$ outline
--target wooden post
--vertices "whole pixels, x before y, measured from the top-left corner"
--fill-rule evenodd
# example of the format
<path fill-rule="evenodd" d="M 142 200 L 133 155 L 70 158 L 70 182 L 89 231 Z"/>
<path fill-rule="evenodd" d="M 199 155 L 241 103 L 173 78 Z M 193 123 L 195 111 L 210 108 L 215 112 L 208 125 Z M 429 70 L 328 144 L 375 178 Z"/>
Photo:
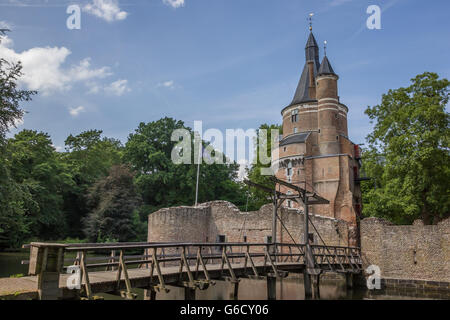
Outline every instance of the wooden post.
<path fill-rule="evenodd" d="M 191 287 L 186 287 L 184 288 L 185 296 L 185 300 L 188 301 L 192 301 L 196 300 L 196 289 L 190 288 Z"/>
<path fill-rule="evenodd" d="M 351 273 L 346 273 L 346 285 L 347 289 L 353 289 L 354 286 L 353 281 L 353 274 Z"/>
<path fill-rule="evenodd" d="M 319 300 L 320 298 L 320 274 L 315 276 L 314 277 L 313 289 L 314 291 L 314 299 Z"/>
<path fill-rule="evenodd" d="M 56 244 L 32 243 L 30 249 L 30 254 L 29 275 L 34 276 L 38 275 L 38 294 L 40 300 L 57 300 L 62 298 L 62 291 L 59 287 L 59 283 L 60 273 L 62 272 L 64 263 L 64 253 L 66 245 Z"/>
<path fill-rule="evenodd" d="M 239 282 L 230 282 L 229 297 L 230 300 L 238 300 Z"/>
<path fill-rule="evenodd" d="M 277 220 L 278 202 L 277 192 L 276 190 L 274 191 L 273 206 L 274 206 L 273 210 L 272 233 L 272 242 L 274 245 L 277 241 Z"/>
<path fill-rule="evenodd" d="M 313 295 L 312 292 L 311 276 L 305 268 L 303 275 L 304 275 L 304 285 L 305 295 L 305 299 L 311 299 Z"/>
<path fill-rule="evenodd" d="M 144 300 L 147 301 L 155 301 L 156 299 L 156 291 L 150 289 L 146 289 L 145 291 L 144 289 Z"/>
<path fill-rule="evenodd" d="M 267 292 L 268 300 L 276 300 L 276 277 L 267 277 Z"/>
<path fill-rule="evenodd" d="M 306 189 L 303 193 L 304 213 L 304 233 L 305 255 L 305 269 L 303 275 L 304 275 L 304 279 L 305 299 L 312 299 L 312 281 L 310 273 L 309 274 L 309 269 L 314 268 L 314 263 L 312 255 L 311 247 L 309 241 L 309 212 L 308 197 Z"/>

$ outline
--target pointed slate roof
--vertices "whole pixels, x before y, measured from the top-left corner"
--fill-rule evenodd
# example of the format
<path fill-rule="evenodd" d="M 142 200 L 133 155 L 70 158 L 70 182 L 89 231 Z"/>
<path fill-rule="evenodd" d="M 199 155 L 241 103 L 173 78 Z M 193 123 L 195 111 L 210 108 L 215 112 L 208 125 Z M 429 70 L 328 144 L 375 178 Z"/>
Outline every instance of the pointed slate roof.
<path fill-rule="evenodd" d="M 328 56 L 325 56 L 319 69 L 318 74 L 319 75 L 336 75 L 327 57 Z"/>
<path fill-rule="evenodd" d="M 306 52 L 306 61 L 314 61 L 318 64 L 316 65 L 319 66 L 319 48 L 317 44 L 316 40 L 312 32 L 311 31 L 305 48 Z"/>
<path fill-rule="evenodd" d="M 305 49 L 305 56 L 306 60 L 304 68 L 301 76 L 293 99 L 290 105 L 299 104 L 303 102 L 314 101 L 316 97 L 310 97 L 309 92 L 310 74 L 309 76 L 308 62 L 311 61 L 314 63 L 314 76 L 316 76 L 319 70 L 320 63 L 319 60 L 319 48 L 317 44 L 316 40 L 312 32 L 311 32 L 307 41 Z"/>
<path fill-rule="evenodd" d="M 292 144 L 299 143 L 305 143 L 309 136 L 310 136 L 310 132 L 303 132 L 305 133 L 300 133 L 291 135 L 285 138 L 281 141 L 280 142 L 279 146 L 281 147 Z"/>

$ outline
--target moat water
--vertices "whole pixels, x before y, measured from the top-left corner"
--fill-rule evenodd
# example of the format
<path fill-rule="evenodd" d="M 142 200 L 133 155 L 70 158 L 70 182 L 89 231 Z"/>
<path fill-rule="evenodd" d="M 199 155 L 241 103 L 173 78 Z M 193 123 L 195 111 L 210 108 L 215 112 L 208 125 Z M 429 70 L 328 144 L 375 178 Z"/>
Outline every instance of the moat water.
<path fill-rule="evenodd" d="M 394 290 L 390 289 L 374 291 L 371 291 L 359 288 L 350 290 L 346 288 L 345 281 L 341 280 L 322 280 L 320 288 L 321 299 L 326 300 L 355 300 L 374 299 L 393 300 L 416 299 L 436 299 L 443 298 L 438 295 L 430 292 L 411 290 Z M 27 275 L 28 265 L 22 265 L 20 261 L 29 259 L 29 252 L 20 252 L 16 253 L 0 253 L 0 278 L 8 277 L 20 274 Z M 277 281 L 277 300 L 304 300 L 304 290 L 302 277 L 294 275 L 282 280 Z M 266 281 L 258 280 L 242 279 L 239 285 L 239 300 L 267 300 Z M 204 291 L 198 291 L 196 298 L 199 300 L 229 300 L 229 284 L 221 281 L 217 281 L 216 285 L 211 287 Z M 167 294 L 157 294 L 157 300 L 182 300 L 184 297 L 184 290 L 180 288 L 170 287 L 171 291 Z M 101 294 L 107 300 L 119 300 L 121 298 L 107 294 Z M 134 292 L 138 294 L 138 299 L 143 299 L 145 290 L 135 289 Z"/>

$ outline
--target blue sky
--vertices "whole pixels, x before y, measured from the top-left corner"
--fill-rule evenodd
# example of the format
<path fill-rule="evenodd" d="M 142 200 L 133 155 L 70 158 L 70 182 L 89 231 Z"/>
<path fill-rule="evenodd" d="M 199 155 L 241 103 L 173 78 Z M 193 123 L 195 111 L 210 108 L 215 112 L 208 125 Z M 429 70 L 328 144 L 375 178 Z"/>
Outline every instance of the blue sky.
<path fill-rule="evenodd" d="M 263 123 L 281 123 L 280 111 L 291 102 L 304 62 L 304 48 L 308 34 L 307 15 L 314 11 L 314 33 L 319 44 L 328 41 L 328 56 L 340 80 L 339 85 L 341 101 L 349 107 L 349 137 L 356 143 L 362 143 L 372 127 L 364 113 L 366 106 L 380 103 L 381 95 L 389 89 L 408 85 L 411 78 L 425 71 L 433 71 L 446 78 L 450 76 L 449 1 L 393 0 L 157 0 L 91 0 L 87 1 L 37 0 L 0 0 L 0 26 L 10 27 L 13 31 L 0 47 L 0 54 L 24 61 L 26 75 L 21 87 L 39 90 L 40 94 L 24 106 L 28 112 L 18 129 L 33 129 L 50 133 L 56 147 L 63 147 L 66 136 L 90 129 L 102 129 L 106 135 L 125 142 L 140 122 L 150 122 L 165 116 L 174 117 L 192 127 L 194 120 L 202 120 L 204 129 L 256 128 Z M 365 26 L 368 15 L 365 9 L 374 3 L 383 9 L 381 30 L 369 30 Z M 79 4 L 81 8 L 81 30 L 68 30 L 66 8 L 71 4 Z"/>

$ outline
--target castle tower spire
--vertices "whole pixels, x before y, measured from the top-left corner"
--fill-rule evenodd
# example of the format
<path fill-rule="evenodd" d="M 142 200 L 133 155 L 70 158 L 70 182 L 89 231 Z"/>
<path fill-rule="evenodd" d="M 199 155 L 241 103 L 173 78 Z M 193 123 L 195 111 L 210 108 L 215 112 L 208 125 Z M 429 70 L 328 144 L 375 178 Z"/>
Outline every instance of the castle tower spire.
<path fill-rule="evenodd" d="M 316 85 L 315 83 L 317 74 L 320 66 L 319 53 L 319 47 L 312 31 L 312 15 L 310 15 L 310 28 L 309 26 L 310 32 L 305 48 L 305 63 L 302 74 L 300 79 L 293 99 L 290 105 L 294 105 L 310 101 L 316 101 Z"/>
<path fill-rule="evenodd" d="M 318 76 L 325 75 L 336 75 L 327 56 L 324 56 L 318 72 Z"/>

